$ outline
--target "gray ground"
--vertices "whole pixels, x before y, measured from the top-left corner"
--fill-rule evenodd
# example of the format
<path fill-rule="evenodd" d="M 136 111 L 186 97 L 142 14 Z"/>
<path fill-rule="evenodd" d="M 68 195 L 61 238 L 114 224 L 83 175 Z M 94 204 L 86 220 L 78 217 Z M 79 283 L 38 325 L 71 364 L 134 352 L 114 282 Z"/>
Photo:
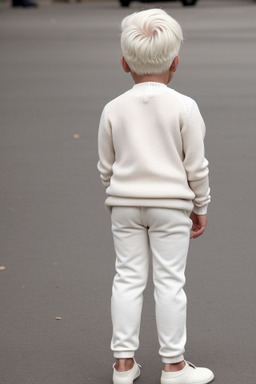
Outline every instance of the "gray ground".
<path fill-rule="evenodd" d="M 143 4 L 134 2 L 129 10 L 120 8 L 116 1 L 63 4 L 40 3 L 39 9 L 11 9 L 7 3 L 0 3 L 0 93 L 1 136 L 0 147 L 1 175 L 1 265 L 7 268 L 0 272 L 0 327 L 1 331 L 0 366 L 0 384 L 110 384 L 113 359 L 109 347 L 111 334 L 110 307 L 111 282 L 115 270 L 109 215 L 104 206 L 105 195 L 96 169 L 97 157 L 97 132 L 99 116 L 106 102 L 132 86 L 131 78 L 122 72 L 119 62 L 119 23 L 128 12 L 141 9 Z M 197 7 L 185 9 L 178 3 L 160 4 L 182 23 L 186 40 L 182 48 L 180 67 L 171 87 L 196 98 L 207 125 L 206 151 L 209 160 L 212 192 L 208 229 L 203 237 L 191 243 L 187 272 L 188 318 L 188 340 L 186 358 L 196 364 L 209 366 L 216 374 L 215 382 L 221 384 L 256 384 L 255 347 L 256 343 L 255 328 L 256 315 L 255 298 L 255 138 L 256 4 L 251 1 L 221 1 L 201 0 Z M 138 384 L 159 383 L 161 364 L 159 357 L 155 325 L 152 281 L 150 277 L 145 297 L 141 334 L 141 345 L 136 358 L 144 366 Z"/>

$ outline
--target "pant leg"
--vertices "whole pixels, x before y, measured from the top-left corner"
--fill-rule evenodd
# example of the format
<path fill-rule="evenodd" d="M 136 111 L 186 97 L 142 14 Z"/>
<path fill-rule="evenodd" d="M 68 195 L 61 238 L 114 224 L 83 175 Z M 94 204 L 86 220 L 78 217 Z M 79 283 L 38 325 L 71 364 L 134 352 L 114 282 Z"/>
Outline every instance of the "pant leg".
<path fill-rule="evenodd" d="M 114 357 L 119 358 L 124 358 L 133 357 L 136 349 L 137 351 L 139 344 L 139 335 L 143 298 L 143 292 L 146 286 L 147 282 L 149 262 L 149 246 L 147 228 L 141 224 L 141 209 L 128 207 L 113 207 L 112 212 L 112 228 L 116 258 L 116 274 L 114 278 L 112 290 L 111 307 L 113 330 L 113 334 L 111 344 L 111 348 L 114 352 Z"/>
<path fill-rule="evenodd" d="M 185 282 L 185 271 L 187 255 L 189 244 L 191 221 L 186 213 L 180 210 L 166 209 L 148 209 L 147 214 L 148 222 L 150 227 L 149 232 L 150 244 L 152 252 L 153 262 L 153 277 L 155 289 L 154 294 L 156 306 L 156 316 L 158 335 L 160 346 L 159 352 L 164 363 L 175 363 L 183 360 L 183 354 L 185 350 L 186 336 L 186 296 L 183 289 Z"/>

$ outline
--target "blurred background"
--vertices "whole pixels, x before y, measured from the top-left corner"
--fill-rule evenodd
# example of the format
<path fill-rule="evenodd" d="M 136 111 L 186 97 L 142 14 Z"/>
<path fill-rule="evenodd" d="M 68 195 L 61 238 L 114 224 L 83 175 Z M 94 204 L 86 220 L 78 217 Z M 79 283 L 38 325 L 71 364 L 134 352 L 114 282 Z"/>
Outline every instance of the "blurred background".
<path fill-rule="evenodd" d="M 97 132 L 100 115 L 105 103 L 133 86 L 130 76 L 122 71 L 120 64 L 120 22 L 127 14 L 145 8 L 162 7 L 181 23 L 185 39 L 181 51 L 179 68 L 169 86 L 196 99 L 206 123 L 206 156 L 210 162 L 210 178 L 212 197 L 208 218 L 208 227 L 204 236 L 191 243 L 187 267 L 188 327 L 187 359 L 195 364 L 209 366 L 216 375 L 215 382 L 221 384 L 239 383 L 255 384 L 256 370 L 254 361 L 256 341 L 255 272 L 256 268 L 255 247 L 255 163 L 256 37 L 256 3 L 252 0 L 198 0 L 194 6 L 183 6 L 182 1 L 145 3 L 134 1 L 125 6 L 114 0 L 90 1 L 28 0 L 0 1 L 0 229 L 1 238 L 0 261 L 0 384 L 111 384 L 113 359 L 109 347 L 111 335 L 110 300 L 115 258 L 113 250 L 109 214 L 104 206 L 105 195 L 97 170 Z M 162 367 L 158 352 L 155 321 L 152 280 L 151 273 L 145 295 L 141 332 L 141 344 L 136 358 L 142 366 L 141 384 L 158 383 Z"/>
<path fill-rule="evenodd" d="M 242 2 L 242 0 L 162 0 L 115 0 L 115 4 L 116 3 L 123 7 L 129 7 L 132 3 L 137 2 L 144 4 L 150 4 L 152 5 L 158 3 L 162 3 L 162 5 L 167 5 L 164 3 L 179 3 L 183 5 L 188 7 L 197 5 L 199 1 L 200 3 L 205 2 L 209 2 L 209 1 L 217 3 L 233 2 Z M 18 6 L 29 7 L 37 7 L 41 3 L 51 3 L 55 2 L 60 3 L 74 3 L 72 2 L 79 3 L 81 2 L 86 3 L 113 3 L 113 0 L 40 0 L 36 1 L 32 0 L 1 0 L 0 2 L 10 4 L 14 7 Z M 244 0 L 244 2 L 250 1 L 251 2 L 255 2 L 255 0 Z"/>

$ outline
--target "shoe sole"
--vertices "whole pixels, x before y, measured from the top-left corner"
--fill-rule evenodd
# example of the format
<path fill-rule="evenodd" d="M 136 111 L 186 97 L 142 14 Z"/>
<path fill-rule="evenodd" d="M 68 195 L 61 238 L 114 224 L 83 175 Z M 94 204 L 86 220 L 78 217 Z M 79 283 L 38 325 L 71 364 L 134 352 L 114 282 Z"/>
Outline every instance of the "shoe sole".
<path fill-rule="evenodd" d="M 138 370 L 138 372 L 136 376 L 133 380 L 132 382 L 129 379 L 125 378 L 123 379 L 119 378 L 119 379 L 114 381 L 113 379 L 113 384 L 129 384 L 133 383 L 135 380 L 139 378 L 140 374 L 140 370 Z"/>
<path fill-rule="evenodd" d="M 192 384 L 207 384 L 211 383 L 214 379 L 214 375 L 212 375 L 211 378 L 207 379 L 207 381 L 192 382 L 194 383 Z M 161 384 L 175 384 L 175 382 L 167 379 L 163 379 L 165 380 L 161 380 Z M 180 382 L 179 384 L 184 384 Z"/>

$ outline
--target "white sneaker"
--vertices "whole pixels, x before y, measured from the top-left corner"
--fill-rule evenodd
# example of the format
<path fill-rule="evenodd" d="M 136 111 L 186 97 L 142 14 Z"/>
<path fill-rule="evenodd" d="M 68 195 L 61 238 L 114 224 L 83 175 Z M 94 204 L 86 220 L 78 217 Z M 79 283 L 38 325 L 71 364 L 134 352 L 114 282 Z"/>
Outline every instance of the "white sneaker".
<path fill-rule="evenodd" d="M 134 362 L 133 368 L 127 371 L 120 372 L 115 369 L 115 365 L 114 363 L 113 370 L 113 383 L 116 384 L 133 384 L 133 381 L 139 377 L 140 375 L 140 365 L 136 363 L 135 359 Z"/>
<path fill-rule="evenodd" d="M 196 367 L 192 364 L 188 362 L 187 361 L 185 366 L 182 370 L 175 372 L 168 372 L 162 371 L 161 382 L 161 384 L 205 384 L 209 383 L 214 379 L 214 375 L 212 371 L 206 368 L 198 368 Z"/>

